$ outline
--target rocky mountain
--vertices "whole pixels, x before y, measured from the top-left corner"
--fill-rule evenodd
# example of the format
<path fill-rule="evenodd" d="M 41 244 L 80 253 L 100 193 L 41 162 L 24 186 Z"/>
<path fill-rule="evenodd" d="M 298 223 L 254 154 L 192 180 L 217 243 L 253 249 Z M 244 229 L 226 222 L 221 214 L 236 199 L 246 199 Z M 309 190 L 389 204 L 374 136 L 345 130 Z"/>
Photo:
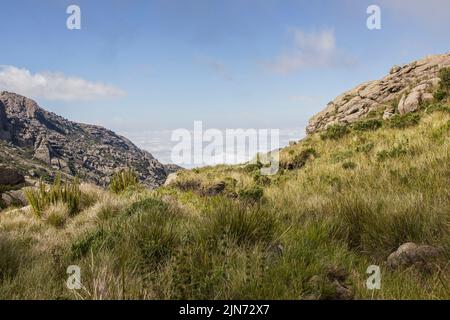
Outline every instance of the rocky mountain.
<path fill-rule="evenodd" d="M 37 177 L 59 171 L 70 176 L 77 176 L 84 180 L 100 185 L 107 185 L 111 176 L 115 171 L 125 167 L 133 168 L 138 174 L 142 182 L 149 187 L 155 187 L 163 184 L 168 174 L 175 169 L 170 166 L 166 167 L 155 159 L 149 152 L 140 149 L 127 139 L 99 126 L 84 124 L 73 122 L 39 107 L 35 101 L 14 93 L 6 92 L 0 92 L 0 163 L 4 165 L 13 166 L 28 176 Z"/>
<path fill-rule="evenodd" d="M 431 93 L 435 87 L 439 84 L 438 72 L 442 68 L 450 66 L 450 53 L 431 56 L 402 66 L 395 66 L 390 70 L 389 75 L 380 80 L 370 81 L 362 84 L 351 90 L 344 93 L 328 104 L 324 110 L 316 115 L 310 120 L 306 130 L 308 134 L 323 130 L 329 126 L 335 124 L 349 124 L 359 120 L 365 117 L 372 112 L 383 112 L 383 118 L 388 119 L 396 113 L 403 114 L 416 111 L 423 102 L 431 101 L 434 97 Z"/>

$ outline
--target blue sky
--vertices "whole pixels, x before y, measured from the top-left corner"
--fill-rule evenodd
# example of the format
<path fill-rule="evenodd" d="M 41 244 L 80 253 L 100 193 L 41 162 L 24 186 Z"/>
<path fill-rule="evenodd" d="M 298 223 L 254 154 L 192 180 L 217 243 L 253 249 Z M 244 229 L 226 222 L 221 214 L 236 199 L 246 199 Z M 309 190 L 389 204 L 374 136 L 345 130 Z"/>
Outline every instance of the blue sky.
<path fill-rule="evenodd" d="M 14 90 L 35 98 L 41 106 L 73 120 L 104 125 L 119 132 L 133 132 L 193 127 L 193 120 L 202 120 L 207 127 L 228 128 L 303 128 L 309 118 L 336 96 L 362 82 L 382 77 L 392 65 L 405 63 L 426 55 L 448 52 L 450 39 L 450 0 L 382 0 L 376 1 L 354 0 L 320 0 L 316 1 L 286 0 L 81 0 L 17 0 L 3 1 L 0 13 L 0 72 L 0 89 Z M 371 4 L 380 5 L 382 12 L 382 29 L 369 31 L 366 26 L 366 9 Z M 80 5 L 82 15 L 82 30 L 66 29 L 66 8 L 72 4 Z"/>

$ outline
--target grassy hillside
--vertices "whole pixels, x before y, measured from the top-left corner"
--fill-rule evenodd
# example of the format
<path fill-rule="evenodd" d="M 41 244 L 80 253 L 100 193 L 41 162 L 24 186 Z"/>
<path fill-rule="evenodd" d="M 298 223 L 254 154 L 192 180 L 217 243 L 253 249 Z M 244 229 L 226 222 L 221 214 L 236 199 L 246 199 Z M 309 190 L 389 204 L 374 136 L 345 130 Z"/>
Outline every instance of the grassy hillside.
<path fill-rule="evenodd" d="M 88 185 L 59 184 L 51 193 L 53 199 L 41 200 L 39 210 L 25 209 L 5 211 L 0 214 L 0 298 L 63 299 L 306 299 L 372 298 L 379 299 L 449 299 L 450 205 L 450 115 L 448 102 L 430 106 L 425 111 L 385 121 L 378 120 L 378 115 L 349 127 L 330 127 L 326 133 L 314 135 L 281 151 L 281 170 L 277 175 L 269 177 L 261 176 L 257 165 L 213 167 L 179 172 L 177 180 L 168 186 L 151 192 L 136 184 L 128 172 L 116 178 L 110 192 Z M 443 255 L 421 267 L 416 266 L 394 270 L 387 268 L 386 259 L 400 245 L 408 241 L 443 248 Z M 81 266 L 83 290 L 71 291 L 66 288 L 66 268 L 70 265 Z M 381 290 L 370 291 L 365 287 L 368 265 L 380 265 L 382 272 Z"/>

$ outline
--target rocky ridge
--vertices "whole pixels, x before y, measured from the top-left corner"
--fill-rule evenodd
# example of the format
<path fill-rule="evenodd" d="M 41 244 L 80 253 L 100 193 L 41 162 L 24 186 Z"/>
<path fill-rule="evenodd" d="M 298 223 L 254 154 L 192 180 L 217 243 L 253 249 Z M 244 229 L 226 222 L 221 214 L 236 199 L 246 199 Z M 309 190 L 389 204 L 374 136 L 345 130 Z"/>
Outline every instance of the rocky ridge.
<path fill-rule="evenodd" d="M 121 168 L 130 167 L 137 172 L 142 182 L 149 187 L 157 187 L 165 182 L 167 175 L 175 168 L 165 166 L 159 162 L 148 152 L 140 149 L 127 139 L 103 127 L 73 122 L 43 109 L 34 101 L 18 94 L 7 92 L 0 92 L 0 147 L 1 151 L 0 162 L 4 165 L 11 165 L 20 169 L 26 176 L 39 176 L 44 172 L 59 171 L 69 176 L 77 176 L 84 180 L 103 186 L 107 185 L 112 174 Z"/>
<path fill-rule="evenodd" d="M 331 125 L 338 124 L 350 124 L 364 118 L 372 111 L 379 111 L 384 112 L 383 117 L 386 121 L 396 113 L 404 114 L 416 111 L 423 102 L 431 101 L 434 97 L 431 93 L 435 87 L 439 84 L 438 72 L 442 68 L 450 66 L 450 53 L 445 54 L 430 56 L 425 58 L 402 66 L 394 66 L 390 71 L 389 75 L 380 80 L 371 81 L 364 83 L 349 91 L 339 96 L 328 104 L 325 109 L 316 115 L 310 120 L 306 130 L 308 135 L 325 129 Z"/>

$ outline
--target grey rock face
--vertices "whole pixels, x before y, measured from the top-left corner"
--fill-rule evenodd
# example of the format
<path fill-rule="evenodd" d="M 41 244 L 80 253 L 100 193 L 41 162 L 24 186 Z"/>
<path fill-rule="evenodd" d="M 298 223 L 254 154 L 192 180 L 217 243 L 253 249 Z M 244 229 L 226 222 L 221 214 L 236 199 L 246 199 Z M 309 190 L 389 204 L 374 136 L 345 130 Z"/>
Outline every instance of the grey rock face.
<path fill-rule="evenodd" d="M 364 118 L 367 114 L 373 110 L 385 110 L 391 107 L 391 103 L 396 100 L 403 98 L 398 107 L 399 112 L 403 114 L 417 110 L 421 102 L 433 99 L 428 91 L 439 84 L 438 72 L 442 68 L 450 66 L 450 53 L 447 54 L 430 56 L 418 61 L 400 67 L 396 66 L 391 69 L 389 75 L 380 80 L 367 82 L 341 95 L 327 105 L 325 109 L 316 115 L 310 120 L 306 130 L 308 134 L 323 130 L 333 124 L 349 124 Z M 385 114 L 385 118 L 389 118 L 393 113 L 388 110 Z"/>
<path fill-rule="evenodd" d="M 149 187 L 157 187 L 164 183 L 167 176 L 166 168 L 149 153 L 140 149 L 127 139 L 118 135 L 111 131 L 99 126 L 77 123 L 73 122 L 41 108 L 32 100 L 16 94 L 7 92 L 0 92 L 0 139 L 23 150 L 31 150 L 32 156 L 43 164 L 71 175 L 77 175 L 82 179 L 100 185 L 107 185 L 113 173 L 122 168 L 129 167 L 137 172 L 141 181 Z"/>

